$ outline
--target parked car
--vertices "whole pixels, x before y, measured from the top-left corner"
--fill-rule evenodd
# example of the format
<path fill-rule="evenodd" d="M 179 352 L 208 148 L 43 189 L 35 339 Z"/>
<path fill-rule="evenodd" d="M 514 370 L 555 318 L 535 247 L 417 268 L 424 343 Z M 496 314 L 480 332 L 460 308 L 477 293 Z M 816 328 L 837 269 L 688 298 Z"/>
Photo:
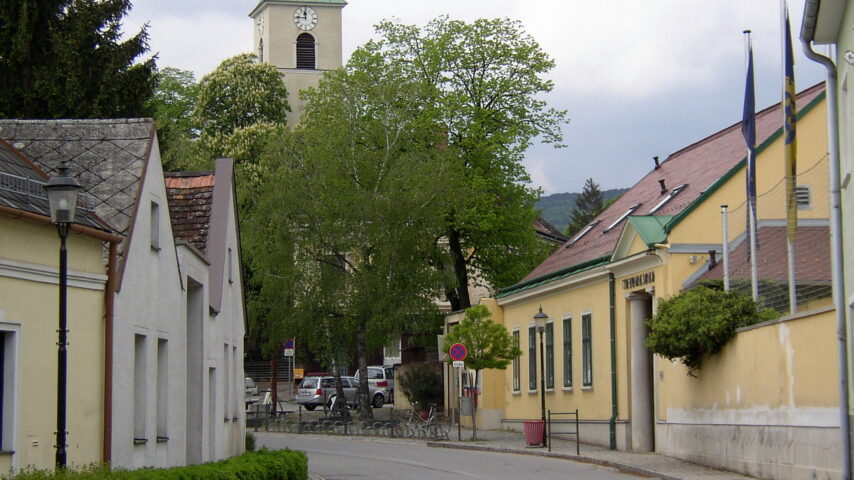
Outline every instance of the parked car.
<path fill-rule="evenodd" d="M 380 408 L 385 403 L 392 403 L 393 401 L 395 383 L 394 376 L 394 367 L 389 364 L 384 366 L 367 366 L 369 387 L 371 388 L 372 405 L 376 408 Z M 377 392 L 383 395 L 383 399 L 382 403 L 378 403 L 376 396 Z M 354 377 L 359 380 L 359 371 L 357 370 Z"/>
<path fill-rule="evenodd" d="M 303 405 L 308 410 L 313 410 L 318 407 L 331 408 L 337 397 L 333 376 L 305 376 L 298 388 L 296 402 Z M 341 379 L 346 401 L 349 407 L 357 407 L 357 400 L 359 381 L 354 377 L 343 376 Z M 369 392 L 373 406 L 377 408 L 382 407 L 386 398 L 384 390 L 371 387 Z"/>
<path fill-rule="evenodd" d="M 246 376 L 244 381 L 245 385 L 245 403 L 247 410 L 250 405 L 259 402 L 259 393 L 257 385 L 252 378 Z"/>

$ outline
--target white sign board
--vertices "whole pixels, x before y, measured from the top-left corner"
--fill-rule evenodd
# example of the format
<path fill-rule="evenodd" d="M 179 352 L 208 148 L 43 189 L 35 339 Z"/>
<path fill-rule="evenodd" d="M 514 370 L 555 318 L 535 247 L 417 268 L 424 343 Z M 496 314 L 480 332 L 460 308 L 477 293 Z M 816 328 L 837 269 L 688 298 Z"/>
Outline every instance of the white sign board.
<path fill-rule="evenodd" d="M 285 348 L 284 351 L 284 356 L 287 357 L 293 357 L 295 349 L 291 348 Z"/>
<path fill-rule="evenodd" d="M 456 368 L 463 368 L 464 366 L 464 361 L 456 361 L 456 360 L 452 362 L 452 366 Z"/>

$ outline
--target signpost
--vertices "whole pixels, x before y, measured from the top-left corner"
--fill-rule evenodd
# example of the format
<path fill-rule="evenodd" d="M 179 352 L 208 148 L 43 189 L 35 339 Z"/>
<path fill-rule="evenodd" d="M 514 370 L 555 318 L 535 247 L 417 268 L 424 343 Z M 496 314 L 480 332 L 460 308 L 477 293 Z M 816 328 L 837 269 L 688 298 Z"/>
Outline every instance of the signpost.
<path fill-rule="evenodd" d="M 287 366 L 287 377 L 289 380 L 288 396 L 287 394 L 288 400 L 292 399 L 294 376 L 294 367 L 295 343 L 293 338 L 289 338 L 285 340 L 283 347 L 283 356 L 288 359 Z"/>
<path fill-rule="evenodd" d="M 454 343 L 449 350 L 449 355 L 453 361 L 453 367 L 457 368 L 459 389 L 458 398 L 458 412 L 461 411 L 462 393 L 462 369 L 464 366 L 464 361 L 467 356 L 467 348 L 462 343 Z M 458 440 L 461 440 L 461 421 L 457 421 L 458 429 Z"/>

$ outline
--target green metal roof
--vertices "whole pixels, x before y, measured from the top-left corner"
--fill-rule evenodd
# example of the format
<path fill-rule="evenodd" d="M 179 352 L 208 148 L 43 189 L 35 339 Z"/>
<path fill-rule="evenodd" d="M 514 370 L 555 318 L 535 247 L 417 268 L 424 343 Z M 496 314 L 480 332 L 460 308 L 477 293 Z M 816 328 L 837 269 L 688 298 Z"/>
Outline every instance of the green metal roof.
<path fill-rule="evenodd" d="M 628 220 L 641 237 L 648 247 L 652 247 L 658 243 L 664 243 L 667 237 L 667 232 L 665 227 L 674 216 L 662 216 L 646 215 L 644 216 L 629 216 Z"/>

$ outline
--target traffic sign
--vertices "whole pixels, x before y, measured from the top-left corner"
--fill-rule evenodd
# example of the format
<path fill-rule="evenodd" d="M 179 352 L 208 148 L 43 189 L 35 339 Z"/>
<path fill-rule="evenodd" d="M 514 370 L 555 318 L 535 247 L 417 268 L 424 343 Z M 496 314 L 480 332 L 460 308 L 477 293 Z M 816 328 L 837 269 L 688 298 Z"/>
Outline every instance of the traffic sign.
<path fill-rule="evenodd" d="M 464 366 L 464 361 L 460 361 L 456 360 L 452 362 L 452 367 L 457 368 L 463 368 Z"/>
<path fill-rule="evenodd" d="M 293 357 L 295 353 L 295 344 L 293 339 L 291 338 L 290 338 L 285 340 L 284 344 L 284 348 L 283 355 L 286 357 Z"/>
<path fill-rule="evenodd" d="M 459 343 L 455 343 L 450 347 L 449 351 L 449 355 L 452 360 L 461 361 L 465 360 L 467 356 L 467 348 L 463 344 Z"/>
<path fill-rule="evenodd" d="M 295 347 L 294 340 L 291 338 L 287 339 L 286 339 L 284 343 L 284 348 L 287 349 L 294 349 Z"/>

